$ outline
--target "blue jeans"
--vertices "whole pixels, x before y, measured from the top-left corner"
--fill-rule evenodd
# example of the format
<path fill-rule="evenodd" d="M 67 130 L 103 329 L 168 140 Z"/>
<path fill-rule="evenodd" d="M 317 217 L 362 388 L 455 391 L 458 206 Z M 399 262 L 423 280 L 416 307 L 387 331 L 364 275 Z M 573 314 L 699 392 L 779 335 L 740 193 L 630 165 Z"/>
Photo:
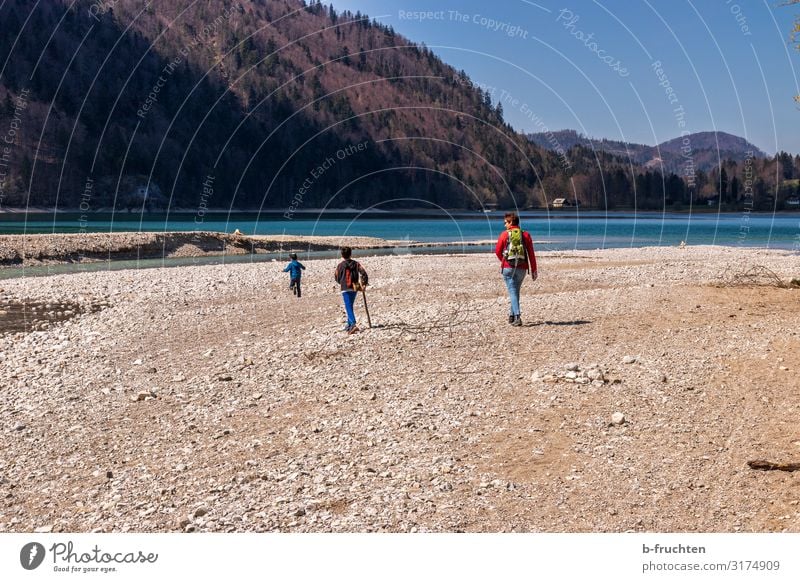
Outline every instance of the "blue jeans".
<path fill-rule="evenodd" d="M 521 286 L 527 271 L 523 269 L 503 268 L 502 273 L 503 277 L 508 290 L 510 301 L 509 315 L 520 316 L 520 308 L 519 299 Z"/>
<path fill-rule="evenodd" d="M 343 291 L 342 294 L 347 315 L 347 322 L 348 326 L 352 326 L 356 324 L 356 319 L 353 308 L 357 295 L 357 291 Z"/>

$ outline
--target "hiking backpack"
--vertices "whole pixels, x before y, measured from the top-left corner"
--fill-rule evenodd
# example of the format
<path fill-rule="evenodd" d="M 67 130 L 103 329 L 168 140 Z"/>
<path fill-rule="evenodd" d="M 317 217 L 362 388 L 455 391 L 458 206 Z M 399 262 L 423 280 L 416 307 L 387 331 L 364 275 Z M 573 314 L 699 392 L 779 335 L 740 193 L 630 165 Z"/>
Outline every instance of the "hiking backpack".
<path fill-rule="evenodd" d="M 527 260 L 523 237 L 523 232 L 521 228 L 515 228 L 507 231 L 508 233 L 505 252 L 505 258 L 509 261 L 519 262 Z"/>

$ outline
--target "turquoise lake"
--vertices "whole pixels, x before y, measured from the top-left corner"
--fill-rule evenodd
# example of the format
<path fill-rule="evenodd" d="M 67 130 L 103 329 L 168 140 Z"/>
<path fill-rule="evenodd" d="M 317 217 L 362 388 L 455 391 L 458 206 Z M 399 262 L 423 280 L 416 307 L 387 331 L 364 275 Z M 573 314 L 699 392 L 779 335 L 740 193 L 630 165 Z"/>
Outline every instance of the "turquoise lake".
<path fill-rule="evenodd" d="M 268 235 L 273 234 L 337 236 L 363 236 L 431 242 L 444 241 L 472 241 L 496 238 L 503 227 L 502 213 L 481 214 L 421 215 L 400 212 L 380 214 L 356 214 L 296 215 L 290 220 L 278 214 L 234 213 L 205 214 L 201 220 L 194 214 L 92 214 L 82 223 L 80 214 L 0 214 L 0 234 L 34 233 L 201 231 L 232 232 L 237 228 L 244 234 Z M 725 245 L 800 250 L 800 213 L 763 214 L 749 213 L 685 213 L 573 211 L 565 212 L 541 212 L 521 213 L 523 228 L 529 231 L 542 250 L 583 249 L 675 245 L 683 241 L 690 245 Z"/>

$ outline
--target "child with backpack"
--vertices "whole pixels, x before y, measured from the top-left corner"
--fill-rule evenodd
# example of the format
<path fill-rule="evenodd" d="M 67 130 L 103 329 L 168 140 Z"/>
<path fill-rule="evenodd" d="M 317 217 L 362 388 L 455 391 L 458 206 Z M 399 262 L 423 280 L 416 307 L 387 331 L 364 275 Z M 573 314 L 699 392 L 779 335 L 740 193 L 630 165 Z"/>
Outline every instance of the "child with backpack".
<path fill-rule="evenodd" d="M 299 298 L 301 297 L 301 282 L 302 272 L 305 268 L 297 259 L 297 254 L 292 252 L 289 256 L 292 261 L 284 268 L 283 272 L 290 272 L 290 284 L 289 288 L 293 291 L 294 295 Z"/>
<path fill-rule="evenodd" d="M 536 280 L 538 275 L 535 255 L 532 240 L 529 233 L 522 230 L 519 225 L 519 216 L 515 213 L 510 212 L 505 214 L 505 231 L 499 236 L 496 246 L 496 255 L 501 262 L 501 270 L 508 292 L 510 300 L 510 307 L 508 321 L 512 326 L 522 326 L 519 299 L 521 286 L 527 272 L 530 272 L 532 280 Z"/>
<path fill-rule="evenodd" d="M 352 250 L 350 247 L 346 246 L 341 248 L 342 261 L 336 266 L 334 277 L 340 287 L 347 316 L 347 324 L 343 330 L 350 334 L 357 332 L 356 319 L 353 307 L 358 291 L 367 286 L 368 282 L 368 274 L 361 264 L 351 258 Z"/>

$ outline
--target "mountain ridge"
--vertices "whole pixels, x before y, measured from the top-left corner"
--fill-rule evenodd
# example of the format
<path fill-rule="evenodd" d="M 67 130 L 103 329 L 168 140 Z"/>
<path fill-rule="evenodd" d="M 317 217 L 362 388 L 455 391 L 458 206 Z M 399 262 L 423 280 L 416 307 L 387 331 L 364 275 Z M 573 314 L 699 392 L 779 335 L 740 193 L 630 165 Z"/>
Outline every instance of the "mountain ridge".
<path fill-rule="evenodd" d="M 707 172 L 718 166 L 720 162 L 728 160 L 742 162 L 749 157 L 762 159 L 768 157 L 762 150 L 742 137 L 719 131 L 700 131 L 670 139 L 653 146 L 638 143 L 588 137 L 573 130 L 568 129 L 549 132 L 527 133 L 527 137 L 535 144 L 555 152 L 557 143 L 562 149 L 570 149 L 577 145 L 606 152 L 632 161 L 637 164 L 650 169 L 663 169 L 668 172 L 681 173 L 681 166 L 685 165 L 687 159 L 691 157 L 697 170 Z"/>

